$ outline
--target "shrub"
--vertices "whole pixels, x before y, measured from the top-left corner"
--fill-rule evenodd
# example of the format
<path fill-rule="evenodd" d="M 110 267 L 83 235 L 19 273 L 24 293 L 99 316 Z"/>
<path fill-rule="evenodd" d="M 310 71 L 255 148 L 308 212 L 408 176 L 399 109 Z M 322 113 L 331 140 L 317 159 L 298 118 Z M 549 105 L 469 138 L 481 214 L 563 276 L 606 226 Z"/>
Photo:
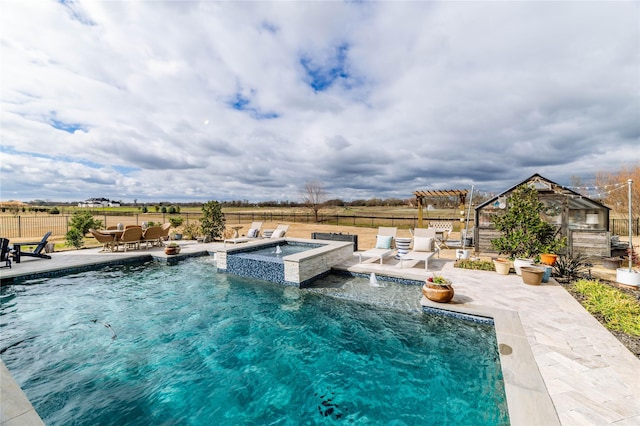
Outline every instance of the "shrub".
<path fill-rule="evenodd" d="M 91 213 L 87 211 L 79 211 L 74 213 L 69 222 L 70 229 L 75 229 L 79 231 L 83 236 L 87 233 L 90 228 L 98 229 L 102 227 L 102 221 L 94 219 Z"/>
<path fill-rule="evenodd" d="M 141 209 L 142 214 L 143 213 L 147 213 L 148 212 L 148 208 L 147 206 L 143 206 Z"/>
<path fill-rule="evenodd" d="M 532 258 L 543 252 L 550 250 L 557 251 L 566 244 L 566 238 L 556 239 L 556 230 L 554 226 L 544 221 L 539 214 L 546 208 L 543 203 L 539 201 L 538 192 L 534 187 L 524 184 L 516 188 L 508 199 L 508 208 L 504 214 L 492 216 L 492 220 L 494 227 L 503 234 L 498 238 L 491 240 L 492 247 L 501 254 L 506 254 L 512 258 L 519 257 Z"/>
<path fill-rule="evenodd" d="M 200 232 L 201 228 L 200 224 L 197 222 L 192 222 L 182 227 L 182 229 L 185 239 L 190 240 L 196 239 Z"/>
<path fill-rule="evenodd" d="M 201 221 L 201 230 L 204 235 L 213 239 L 219 239 L 222 235 L 224 231 L 226 222 L 224 214 L 222 211 L 221 206 L 217 201 L 209 201 L 202 206 L 203 217 Z"/>
<path fill-rule="evenodd" d="M 619 290 L 611 287 L 596 280 L 579 280 L 573 284 L 573 289 L 585 297 L 581 304 L 592 314 L 599 315 L 603 318 L 605 326 L 610 329 L 624 332 L 631 335 L 640 336 L 640 307 L 640 303 L 631 296 L 626 294 Z"/>
<path fill-rule="evenodd" d="M 493 271 L 495 267 L 491 261 L 481 260 L 462 259 L 455 262 L 454 267 L 464 269 L 478 270 Z"/>
<path fill-rule="evenodd" d="M 60 210 L 56 207 L 53 207 L 50 211 L 49 209 L 49 214 L 53 214 L 52 215 L 56 214 L 60 214 Z"/>
<path fill-rule="evenodd" d="M 71 228 L 65 235 L 65 242 L 67 246 L 71 246 L 77 248 L 75 249 L 80 249 L 84 244 L 84 235 L 79 229 L 75 228 Z"/>
<path fill-rule="evenodd" d="M 184 219 L 180 217 L 169 217 L 169 222 L 170 222 L 172 227 L 176 228 L 183 224 Z"/>
<path fill-rule="evenodd" d="M 588 258 L 583 254 L 578 254 L 574 256 L 564 255 L 559 255 L 553 267 L 553 274 L 558 277 L 568 279 L 576 278 L 588 268 Z"/>

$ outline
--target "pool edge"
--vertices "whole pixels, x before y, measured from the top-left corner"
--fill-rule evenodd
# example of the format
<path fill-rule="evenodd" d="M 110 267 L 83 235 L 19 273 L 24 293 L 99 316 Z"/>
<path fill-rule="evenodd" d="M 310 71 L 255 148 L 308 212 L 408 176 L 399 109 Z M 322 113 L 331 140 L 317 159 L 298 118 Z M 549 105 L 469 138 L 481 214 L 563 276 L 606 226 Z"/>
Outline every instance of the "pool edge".
<path fill-rule="evenodd" d="M 544 381 L 530 346 L 521 321 L 517 311 L 507 310 L 482 306 L 457 306 L 453 304 L 443 304 L 430 301 L 423 296 L 421 300 L 421 306 L 436 310 L 454 312 L 466 315 L 485 317 L 493 319 L 502 371 L 510 423 L 512 425 L 561 425 L 560 419 Z"/>

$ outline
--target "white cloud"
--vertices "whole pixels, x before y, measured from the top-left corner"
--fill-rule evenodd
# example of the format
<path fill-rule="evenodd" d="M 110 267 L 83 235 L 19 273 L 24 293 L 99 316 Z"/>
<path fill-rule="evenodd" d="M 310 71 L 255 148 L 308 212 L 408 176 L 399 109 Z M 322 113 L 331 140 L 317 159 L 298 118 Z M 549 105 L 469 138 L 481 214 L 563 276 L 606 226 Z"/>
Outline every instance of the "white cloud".
<path fill-rule="evenodd" d="M 106 195 L 125 200 L 297 199 L 304 181 L 317 179 L 325 183 L 332 196 L 345 199 L 379 197 L 409 198 L 413 190 L 466 187 L 500 191 L 537 172 L 566 185 L 574 174 L 588 181 L 599 171 L 614 171 L 626 164 L 638 165 L 640 128 L 640 30 L 637 24 L 639 3 L 627 2 L 195 2 L 27 2 L 11 0 L 3 2 L 0 39 L 3 62 L 1 85 L 2 182 L 0 198 L 74 200 Z"/>

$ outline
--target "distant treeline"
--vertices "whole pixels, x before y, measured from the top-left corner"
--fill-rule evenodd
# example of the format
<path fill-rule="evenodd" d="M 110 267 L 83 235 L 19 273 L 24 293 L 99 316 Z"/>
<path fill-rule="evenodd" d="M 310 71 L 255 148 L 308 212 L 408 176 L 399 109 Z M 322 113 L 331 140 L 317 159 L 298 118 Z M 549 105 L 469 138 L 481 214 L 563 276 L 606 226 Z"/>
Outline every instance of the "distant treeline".
<path fill-rule="evenodd" d="M 337 198 L 323 202 L 321 206 L 328 207 L 415 207 L 415 199 L 380 198 L 360 199 L 348 201 Z M 77 202 L 50 202 L 42 200 L 35 200 L 23 204 L 13 203 L 9 205 L 1 204 L 0 208 L 1 212 L 48 212 L 52 214 L 60 213 L 58 207 L 70 207 L 77 208 Z M 205 202 L 182 202 L 160 201 L 162 202 L 138 203 L 122 203 L 121 207 L 134 208 L 141 212 L 180 213 L 180 208 L 200 208 Z M 301 202 L 272 200 L 257 202 L 251 202 L 247 200 L 234 200 L 232 201 L 220 201 L 222 208 L 233 208 L 269 207 L 282 208 L 303 208 L 307 205 Z M 457 197 L 440 197 L 432 200 L 429 204 L 438 209 L 458 208 Z M 474 197 L 474 204 L 484 201 Z M 90 210 L 97 209 L 103 209 L 102 207 L 84 208 Z"/>

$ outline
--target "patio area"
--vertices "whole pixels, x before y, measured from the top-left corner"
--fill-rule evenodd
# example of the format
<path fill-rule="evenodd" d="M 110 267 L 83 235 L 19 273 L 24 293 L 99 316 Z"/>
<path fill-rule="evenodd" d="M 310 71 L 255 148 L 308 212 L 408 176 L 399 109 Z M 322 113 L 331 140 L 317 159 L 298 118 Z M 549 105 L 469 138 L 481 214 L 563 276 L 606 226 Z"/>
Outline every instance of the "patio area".
<path fill-rule="evenodd" d="M 526 286 L 516 274 L 504 276 L 488 271 L 473 271 L 454 268 L 454 257 L 444 251 L 440 258 L 430 259 L 428 272 L 421 266 L 400 268 L 397 260 L 391 259 L 383 263 L 358 263 L 358 255 L 336 268 L 356 273 L 386 275 L 418 280 L 423 280 L 433 273 L 441 274 L 452 280 L 456 293 L 452 303 L 436 304 L 423 298 L 422 305 L 455 311 L 494 316 L 498 334 L 509 340 L 509 347 L 527 345 L 532 356 L 509 359 L 510 366 L 502 369 L 507 373 L 514 371 L 540 372 L 544 389 L 532 388 L 530 376 L 504 374 L 510 413 L 520 413 L 511 417 L 512 424 L 552 424 L 558 421 L 563 425 L 635 425 L 640 424 L 640 361 L 579 304 L 564 288 L 553 281 L 539 286 Z M 91 249 L 54 253 L 51 260 L 27 259 L 10 269 L 4 267 L 0 272 L 0 277 L 5 285 L 13 277 L 54 274 L 64 271 L 91 268 L 104 264 L 138 259 L 142 257 L 163 259 L 167 257 L 160 247 L 123 253 L 112 253 Z M 6 369 L 2 364 L 0 381 L 2 385 L 2 402 L 0 421 L 1 425 L 19 425 L 43 424 Z M 212 253 L 222 247 L 222 243 L 203 244 L 184 240 L 180 256 L 192 256 Z M 539 404 L 550 398 L 557 415 L 556 419 L 539 414 Z M 517 364 L 524 364 L 522 370 Z M 538 394 L 538 399 L 530 397 Z"/>

